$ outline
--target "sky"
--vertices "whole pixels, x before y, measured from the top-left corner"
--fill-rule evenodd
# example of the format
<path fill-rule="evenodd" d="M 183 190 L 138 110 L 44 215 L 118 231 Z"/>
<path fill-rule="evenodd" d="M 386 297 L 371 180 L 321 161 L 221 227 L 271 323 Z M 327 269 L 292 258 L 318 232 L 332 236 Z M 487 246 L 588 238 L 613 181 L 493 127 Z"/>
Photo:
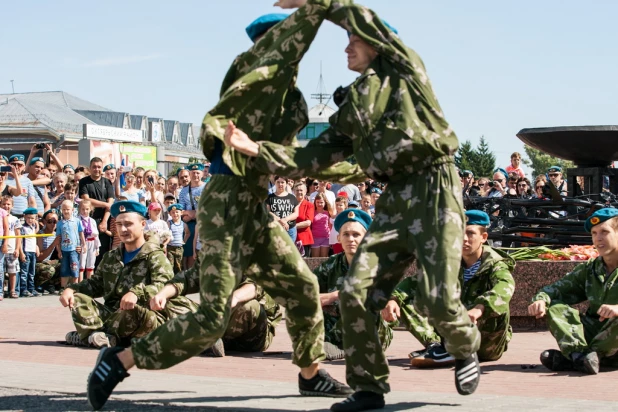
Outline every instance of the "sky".
<path fill-rule="evenodd" d="M 398 30 L 402 40 L 422 57 L 445 115 L 461 141 L 470 140 L 475 146 L 481 136 L 485 136 L 500 166 L 506 166 L 513 151 L 523 152 L 523 145 L 515 134 L 522 128 L 552 126 L 617 124 L 618 69 L 618 27 L 615 23 L 618 2 L 610 0 L 577 1 L 569 0 L 521 0 L 516 2 L 436 0 L 362 0 L 362 4 L 371 8 Z M 87 2 L 62 0 L 21 2 L 2 0 L 3 21 L 0 27 L 0 93 L 11 93 L 11 79 L 17 92 L 61 90 L 113 110 L 200 124 L 204 115 L 216 102 L 224 75 L 235 56 L 252 45 L 243 29 L 260 14 L 282 11 L 271 6 L 274 0 L 124 1 Z M 317 91 L 321 65 L 327 93 L 352 82 L 357 75 L 347 70 L 344 50 L 348 37 L 341 28 L 326 22 L 301 64 L 298 83 L 310 106 L 317 104 L 309 95 Z"/>

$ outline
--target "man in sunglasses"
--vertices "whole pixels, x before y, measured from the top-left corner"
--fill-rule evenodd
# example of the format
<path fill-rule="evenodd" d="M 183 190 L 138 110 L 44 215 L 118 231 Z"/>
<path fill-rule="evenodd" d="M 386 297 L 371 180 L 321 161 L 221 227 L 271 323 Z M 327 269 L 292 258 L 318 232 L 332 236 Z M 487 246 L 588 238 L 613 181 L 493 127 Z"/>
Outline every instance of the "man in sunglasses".
<path fill-rule="evenodd" d="M 11 214 L 19 218 L 21 218 L 25 209 L 29 207 L 35 207 L 37 206 L 35 197 L 36 195 L 32 182 L 29 178 L 22 176 L 25 170 L 25 156 L 21 154 L 15 154 L 9 157 L 9 163 L 14 167 L 21 185 L 22 190 L 22 194 L 18 196 L 13 196 L 13 207 Z M 6 180 L 6 184 L 9 186 L 16 186 L 14 178 L 9 174 Z"/>
<path fill-rule="evenodd" d="M 567 196 L 567 186 L 566 182 L 563 177 L 562 170 L 561 166 L 551 166 L 547 172 L 549 179 L 557 189 L 561 196 Z"/>
<path fill-rule="evenodd" d="M 507 194 L 507 179 L 508 173 L 503 169 L 500 168 L 495 170 L 493 176 L 493 181 L 489 184 L 493 183 L 493 185 L 488 193 L 487 197 L 502 197 Z"/>

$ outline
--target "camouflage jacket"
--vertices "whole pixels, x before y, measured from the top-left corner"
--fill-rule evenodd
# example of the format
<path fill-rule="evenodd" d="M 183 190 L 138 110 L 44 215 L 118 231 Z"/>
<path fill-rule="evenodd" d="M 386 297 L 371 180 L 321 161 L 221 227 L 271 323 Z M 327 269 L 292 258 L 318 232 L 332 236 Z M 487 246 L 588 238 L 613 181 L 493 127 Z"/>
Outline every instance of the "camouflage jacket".
<path fill-rule="evenodd" d="M 76 293 L 81 293 L 95 298 L 103 297 L 106 306 L 117 309 L 123 296 L 129 292 L 133 292 L 138 298 L 138 305 L 148 307 L 149 300 L 161 290 L 166 282 L 172 278 L 173 274 L 171 264 L 158 244 L 147 240 L 135 257 L 125 266 L 123 262 L 124 244 L 116 249 L 111 250 L 104 255 L 99 265 L 91 278 L 70 286 Z"/>
<path fill-rule="evenodd" d="M 172 285 L 178 290 L 178 296 L 186 296 L 186 295 L 200 292 L 199 273 L 199 263 L 197 262 L 192 268 L 178 273 L 170 280 L 166 283 Z M 276 303 L 272 297 L 265 292 L 262 287 L 249 278 L 245 277 L 237 287 L 239 288 L 246 284 L 253 284 L 256 288 L 256 299 L 265 310 L 266 312 L 269 324 L 274 327 L 280 322 L 283 313 L 280 305 Z"/>
<path fill-rule="evenodd" d="M 469 310 L 481 303 L 485 308 L 482 318 L 486 319 L 494 317 L 509 315 L 509 305 L 515 289 L 515 283 L 511 273 L 515 266 L 515 261 L 504 252 L 492 248 L 484 244 L 481 259 L 481 265 L 473 277 L 464 283 L 463 272 L 463 264 L 460 270 L 459 277 L 460 284 L 462 285 L 461 300 L 465 307 Z M 392 296 L 400 305 L 410 304 L 413 299 L 418 279 L 414 276 L 405 279 L 397 286 Z"/>
<path fill-rule="evenodd" d="M 320 294 L 329 293 L 340 290 L 344 277 L 347 275 L 349 268 L 345 253 L 339 253 L 330 257 L 316 268 L 313 271 L 318 280 Z M 339 319 L 341 316 L 339 306 L 339 302 L 338 300 L 331 305 L 322 308 L 326 314 Z"/>
<path fill-rule="evenodd" d="M 601 305 L 606 304 L 614 305 L 618 304 L 618 288 L 615 284 L 618 278 L 618 268 L 608 275 L 606 271 L 602 257 L 598 257 L 576 266 L 572 271 L 556 282 L 550 285 L 543 287 L 534 297 L 532 301 L 544 300 L 550 306 L 553 302 L 571 305 L 589 301 L 588 315 L 598 317 L 597 313 Z"/>
<path fill-rule="evenodd" d="M 423 62 L 415 52 L 405 46 L 398 36 L 388 29 L 374 12 L 349 0 L 333 0 L 327 11 L 326 19 L 344 28 L 347 32 L 357 35 L 378 51 L 378 55 L 362 75 L 342 93 L 342 101 L 337 112 L 329 119 L 331 127 L 322 133 L 318 138 L 311 140 L 305 148 L 283 147 L 272 142 L 260 142 L 259 155 L 254 162 L 263 171 L 296 178 L 311 174 L 353 154 L 361 167 L 370 177 L 383 182 L 392 181 L 433 166 L 453 162 L 452 157 L 458 147 L 457 138 L 445 119 L 427 76 Z"/>
<path fill-rule="evenodd" d="M 291 145 L 297 146 L 296 135 L 308 122 L 307 106 L 302 94 L 295 86 L 299 62 L 311 44 L 325 16 L 330 0 L 309 0 L 307 4 L 271 29 L 246 52 L 237 57 L 228 71 L 222 85 L 218 104 L 206 114 L 202 124 L 201 139 L 205 157 L 211 158 L 215 145 L 215 139 L 224 140 L 224 131 L 229 120 L 234 121 L 237 127 L 244 131 L 254 140 L 266 140 L 286 146 Z M 224 145 L 223 159 L 235 175 L 245 177 L 251 190 L 260 197 L 266 198 L 270 171 L 257 171 L 246 156 Z M 343 162 L 321 172 L 308 175 L 322 179 L 356 182 L 367 178 L 359 166 Z"/>

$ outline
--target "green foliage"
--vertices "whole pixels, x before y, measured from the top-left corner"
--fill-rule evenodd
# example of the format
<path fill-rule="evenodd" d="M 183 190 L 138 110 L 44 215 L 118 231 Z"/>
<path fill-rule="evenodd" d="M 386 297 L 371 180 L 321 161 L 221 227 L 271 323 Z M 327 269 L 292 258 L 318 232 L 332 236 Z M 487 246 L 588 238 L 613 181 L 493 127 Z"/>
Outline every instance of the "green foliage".
<path fill-rule="evenodd" d="M 496 163 L 495 156 L 483 136 L 481 136 L 479 144 L 477 148 L 473 148 L 470 141 L 464 141 L 455 155 L 455 165 L 461 170 L 471 170 L 476 177 L 487 177 L 491 178 Z"/>
<path fill-rule="evenodd" d="M 560 166 L 563 170 L 563 175 L 566 179 L 566 169 L 575 167 L 575 164 L 571 161 L 560 159 L 549 155 L 539 150 L 525 144 L 524 148 L 527 158 L 523 158 L 522 162 L 531 169 L 533 177 L 546 173 L 549 167 L 554 166 Z"/>

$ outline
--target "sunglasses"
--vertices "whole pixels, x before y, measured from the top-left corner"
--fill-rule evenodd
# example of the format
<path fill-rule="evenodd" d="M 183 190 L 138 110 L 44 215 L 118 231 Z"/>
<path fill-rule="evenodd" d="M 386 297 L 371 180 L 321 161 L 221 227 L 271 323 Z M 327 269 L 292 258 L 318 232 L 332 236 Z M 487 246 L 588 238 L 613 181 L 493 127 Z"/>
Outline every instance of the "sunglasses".
<path fill-rule="evenodd" d="M 525 187 L 528 185 L 525 183 L 521 183 L 516 186 L 520 187 Z"/>
<path fill-rule="evenodd" d="M 506 179 L 494 179 L 494 181 L 502 182 Z"/>
<path fill-rule="evenodd" d="M 557 177 L 560 175 L 557 173 L 551 173 L 547 175 L 549 175 L 549 177 Z"/>
<path fill-rule="evenodd" d="M 57 222 L 57 220 L 53 219 L 49 220 L 46 220 L 46 223 L 51 224 L 56 224 Z"/>
<path fill-rule="evenodd" d="M 538 189 L 541 189 L 545 187 L 545 185 L 539 185 L 534 188 Z"/>
<path fill-rule="evenodd" d="M 0 172 L 0 176 L 3 177 L 4 177 L 8 174 L 5 172 Z"/>
<path fill-rule="evenodd" d="M 488 186 L 488 183 L 486 182 L 484 183 L 480 183 L 479 186 Z"/>
<path fill-rule="evenodd" d="M 319 183 L 315 182 L 314 184 L 313 182 L 313 186 L 319 186 Z"/>
<path fill-rule="evenodd" d="M 9 163 L 13 166 L 16 167 L 20 167 L 25 166 L 25 164 L 19 163 Z"/>

